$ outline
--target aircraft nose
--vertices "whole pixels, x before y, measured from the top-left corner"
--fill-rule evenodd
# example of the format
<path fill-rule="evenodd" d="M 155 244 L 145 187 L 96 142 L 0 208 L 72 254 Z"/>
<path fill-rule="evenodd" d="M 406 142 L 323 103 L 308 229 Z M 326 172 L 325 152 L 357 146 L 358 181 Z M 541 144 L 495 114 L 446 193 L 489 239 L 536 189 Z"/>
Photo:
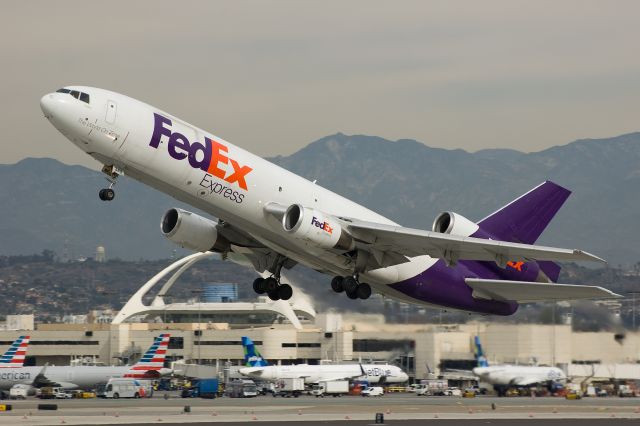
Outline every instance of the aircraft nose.
<path fill-rule="evenodd" d="M 50 118 L 52 114 L 54 101 L 53 98 L 53 94 L 50 93 L 43 96 L 40 101 L 41 110 L 42 110 L 46 118 Z"/>

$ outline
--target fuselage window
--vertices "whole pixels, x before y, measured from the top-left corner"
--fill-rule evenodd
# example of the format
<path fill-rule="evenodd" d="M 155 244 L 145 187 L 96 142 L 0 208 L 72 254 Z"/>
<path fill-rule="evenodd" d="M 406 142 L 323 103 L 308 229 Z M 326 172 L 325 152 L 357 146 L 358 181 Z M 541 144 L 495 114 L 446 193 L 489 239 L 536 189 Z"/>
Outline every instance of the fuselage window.
<path fill-rule="evenodd" d="M 90 99 L 89 94 L 81 92 L 80 95 L 80 100 L 87 103 L 88 104 L 90 103 Z"/>

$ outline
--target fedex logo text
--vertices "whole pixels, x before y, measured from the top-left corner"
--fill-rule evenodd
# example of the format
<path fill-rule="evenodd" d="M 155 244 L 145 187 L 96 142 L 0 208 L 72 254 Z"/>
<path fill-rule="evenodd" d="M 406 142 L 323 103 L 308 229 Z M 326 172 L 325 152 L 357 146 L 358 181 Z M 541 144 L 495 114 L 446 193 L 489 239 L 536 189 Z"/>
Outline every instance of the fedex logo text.
<path fill-rule="evenodd" d="M 188 140 L 186 136 L 178 132 L 171 132 L 172 120 L 154 112 L 154 130 L 149 145 L 157 149 L 163 136 L 168 137 L 168 152 L 171 157 L 177 160 L 187 159 L 191 167 L 202 170 L 215 177 L 223 180 L 230 184 L 234 184 L 244 190 L 248 190 L 246 177 L 253 169 L 248 166 L 241 165 L 234 159 L 228 156 L 228 146 L 205 137 L 204 144 L 196 141 L 192 142 Z"/>
<path fill-rule="evenodd" d="M 319 222 L 315 215 L 312 219 L 311 224 L 325 231 L 330 234 L 332 234 L 333 229 L 332 228 L 329 223 L 330 222 Z"/>

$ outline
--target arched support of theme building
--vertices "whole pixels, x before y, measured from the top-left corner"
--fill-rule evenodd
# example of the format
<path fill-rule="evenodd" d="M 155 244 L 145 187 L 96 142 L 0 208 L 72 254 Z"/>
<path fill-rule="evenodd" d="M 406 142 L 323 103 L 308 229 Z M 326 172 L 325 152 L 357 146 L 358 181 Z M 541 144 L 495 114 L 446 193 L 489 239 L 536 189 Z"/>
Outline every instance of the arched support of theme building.
<path fill-rule="evenodd" d="M 315 318 L 316 313 L 308 299 L 298 294 L 288 301 L 243 302 L 233 303 L 209 303 L 205 302 L 191 303 L 165 303 L 164 297 L 181 276 L 185 272 L 197 262 L 218 255 L 211 252 L 193 254 L 180 259 L 168 266 L 148 280 L 127 302 L 114 318 L 111 324 L 120 324 L 132 317 L 140 315 L 164 315 L 174 313 L 198 313 L 202 314 L 213 313 L 245 314 L 250 313 L 275 313 L 283 316 L 296 328 L 301 330 L 302 326 L 298 318 L 298 313 Z M 144 305 L 143 298 L 166 277 L 169 277 L 149 305 Z M 280 280 L 292 284 L 283 274 Z M 269 273 L 262 273 L 266 277 Z"/>

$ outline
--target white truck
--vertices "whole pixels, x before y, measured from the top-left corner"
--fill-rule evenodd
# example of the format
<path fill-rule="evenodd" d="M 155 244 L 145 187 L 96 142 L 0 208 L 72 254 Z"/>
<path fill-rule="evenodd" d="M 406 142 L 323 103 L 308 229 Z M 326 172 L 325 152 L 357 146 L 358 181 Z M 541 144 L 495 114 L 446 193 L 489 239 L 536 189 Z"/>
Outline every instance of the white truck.
<path fill-rule="evenodd" d="M 29 394 L 35 395 L 35 391 L 30 385 L 24 384 L 16 384 L 10 388 L 9 393 L 9 399 L 26 399 Z"/>
<path fill-rule="evenodd" d="M 311 394 L 317 397 L 323 397 L 326 395 L 330 395 L 334 397 L 345 395 L 349 393 L 349 381 L 345 380 L 339 380 L 337 381 L 328 381 L 313 385 Z"/>
<path fill-rule="evenodd" d="M 280 396 L 287 397 L 299 397 L 305 389 L 304 378 L 285 378 L 279 380 L 275 382 L 275 386 L 273 392 L 274 397 Z"/>
<path fill-rule="evenodd" d="M 98 396 L 106 398 L 111 398 L 115 399 L 124 398 L 141 398 L 150 396 L 146 386 L 136 379 L 132 378 L 112 378 L 107 383 L 102 392 L 102 389 Z"/>
<path fill-rule="evenodd" d="M 421 380 L 420 387 L 416 389 L 415 393 L 419 396 L 435 396 L 446 395 L 449 387 L 447 380 L 439 379 L 428 379 L 426 380 Z"/>

